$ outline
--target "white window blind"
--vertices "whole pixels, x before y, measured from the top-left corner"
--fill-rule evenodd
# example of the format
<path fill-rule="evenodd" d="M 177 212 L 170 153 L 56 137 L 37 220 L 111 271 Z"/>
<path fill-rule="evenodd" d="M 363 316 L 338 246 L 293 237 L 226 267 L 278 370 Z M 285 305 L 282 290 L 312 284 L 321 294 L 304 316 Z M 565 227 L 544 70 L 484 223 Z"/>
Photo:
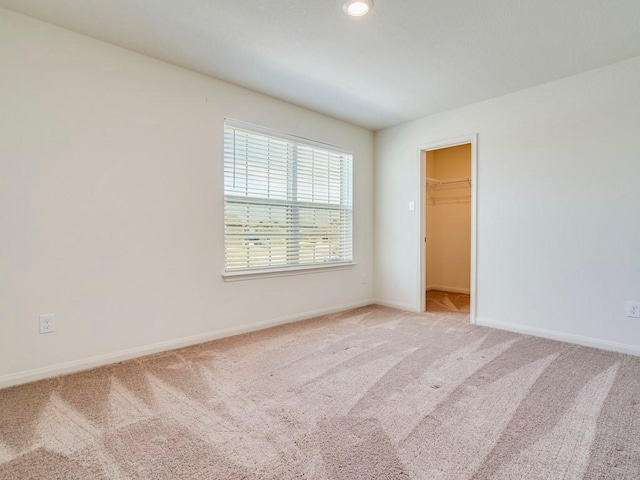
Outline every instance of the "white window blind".
<path fill-rule="evenodd" d="M 226 120 L 224 136 L 224 168 L 225 272 L 253 272 L 268 269 L 280 269 L 348 263 L 352 262 L 352 155 L 330 146 Z"/>

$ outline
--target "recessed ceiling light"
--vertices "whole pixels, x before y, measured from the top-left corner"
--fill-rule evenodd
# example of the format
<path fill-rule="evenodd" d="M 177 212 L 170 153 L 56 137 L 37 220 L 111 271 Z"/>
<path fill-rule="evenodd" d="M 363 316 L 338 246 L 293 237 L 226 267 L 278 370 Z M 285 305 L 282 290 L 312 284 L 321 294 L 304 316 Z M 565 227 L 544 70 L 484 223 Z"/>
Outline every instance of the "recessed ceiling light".
<path fill-rule="evenodd" d="M 358 17 L 366 15 L 373 7 L 373 0 L 347 0 L 344 5 L 345 12 L 349 15 Z"/>

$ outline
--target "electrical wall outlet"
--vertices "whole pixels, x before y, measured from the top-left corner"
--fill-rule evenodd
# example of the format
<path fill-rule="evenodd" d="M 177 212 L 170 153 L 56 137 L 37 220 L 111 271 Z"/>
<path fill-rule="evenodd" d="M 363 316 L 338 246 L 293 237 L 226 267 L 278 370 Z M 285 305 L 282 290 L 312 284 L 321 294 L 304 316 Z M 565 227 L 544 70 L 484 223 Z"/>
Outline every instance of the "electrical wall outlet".
<path fill-rule="evenodd" d="M 633 302 L 629 301 L 631 302 L 627 302 L 627 317 L 640 318 L 640 302 Z"/>
<path fill-rule="evenodd" d="M 366 273 L 363 273 L 361 279 L 361 284 L 367 284 L 368 282 L 368 278 Z"/>
<path fill-rule="evenodd" d="M 55 318 L 54 314 L 44 314 L 39 316 L 40 333 L 50 333 L 55 331 Z"/>

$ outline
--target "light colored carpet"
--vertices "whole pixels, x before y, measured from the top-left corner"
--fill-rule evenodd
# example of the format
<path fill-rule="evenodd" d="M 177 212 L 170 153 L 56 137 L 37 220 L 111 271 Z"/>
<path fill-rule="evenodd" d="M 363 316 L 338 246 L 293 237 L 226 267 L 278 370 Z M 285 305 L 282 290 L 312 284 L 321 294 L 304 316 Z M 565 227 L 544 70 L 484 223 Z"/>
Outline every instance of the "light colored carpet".
<path fill-rule="evenodd" d="M 438 312 L 451 312 L 470 313 L 470 295 L 468 294 L 455 293 L 438 290 L 430 290 L 426 292 L 426 310 L 433 313 Z"/>
<path fill-rule="evenodd" d="M 364 308 L 187 348 L 77 374 L 0 391 L 0 479 L 428 479 L 640 479 L 640 358 L 622 355 L 469 325 L 464 314 L 414 314 L 381 307 Z"/>

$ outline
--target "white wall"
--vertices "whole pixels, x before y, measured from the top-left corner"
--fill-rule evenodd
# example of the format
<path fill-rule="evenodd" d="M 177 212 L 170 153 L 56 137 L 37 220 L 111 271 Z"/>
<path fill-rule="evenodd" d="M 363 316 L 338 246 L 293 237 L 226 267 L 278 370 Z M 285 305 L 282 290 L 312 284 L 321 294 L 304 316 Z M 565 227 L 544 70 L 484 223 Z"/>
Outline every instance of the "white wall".
<path fill-rule="evenodd" d="M 373 272 L 373 134 L 367 130 L 4 10 L 0 9 L 0 308 L 0 386 L 252 328 L 257 324 L 302 318 L 338 308 L 371 302 L 373 284 L 361 284 L 362 274 Z M 354 151 L 354 255 L 356 268 L 304 275 L 225 283 L 223 279 L 223 232 L 222 155 L 223 119 L 228 117 L 341 146 Z M 38 314 L 56 313 L 57 332 L 45 335 L 38 334 Z"/>
<path fill-rule="evenodd" d="M 419 233 L 416 213 L 408 210 L 408 201 L 417 201 L 418 146 L 478 132 L 478 240 L 477 310 L 478 322 L 640 354 L 640 320 L 625 317 L 626 300 L 640 300 L 640 92 L 640 58 L 634 59 L 545 85 L 382 130 L 376 134 L 376 293 L 381 302 L 418 308 L 419 257 Z"/>
<path fill-rule="evenodd" d="M 426 255 L 427 259 L 426 280 L 426 288 L 461 293 L 470 293 L 471 227 L 471 188 L 469 183 L 462 182 L 445 185 L 431 185 L 427 188 L 426 223 Z M 443 180 L 471 177 L 471 144 L 466 144 L 427 152 L 427 177 Z"/>

